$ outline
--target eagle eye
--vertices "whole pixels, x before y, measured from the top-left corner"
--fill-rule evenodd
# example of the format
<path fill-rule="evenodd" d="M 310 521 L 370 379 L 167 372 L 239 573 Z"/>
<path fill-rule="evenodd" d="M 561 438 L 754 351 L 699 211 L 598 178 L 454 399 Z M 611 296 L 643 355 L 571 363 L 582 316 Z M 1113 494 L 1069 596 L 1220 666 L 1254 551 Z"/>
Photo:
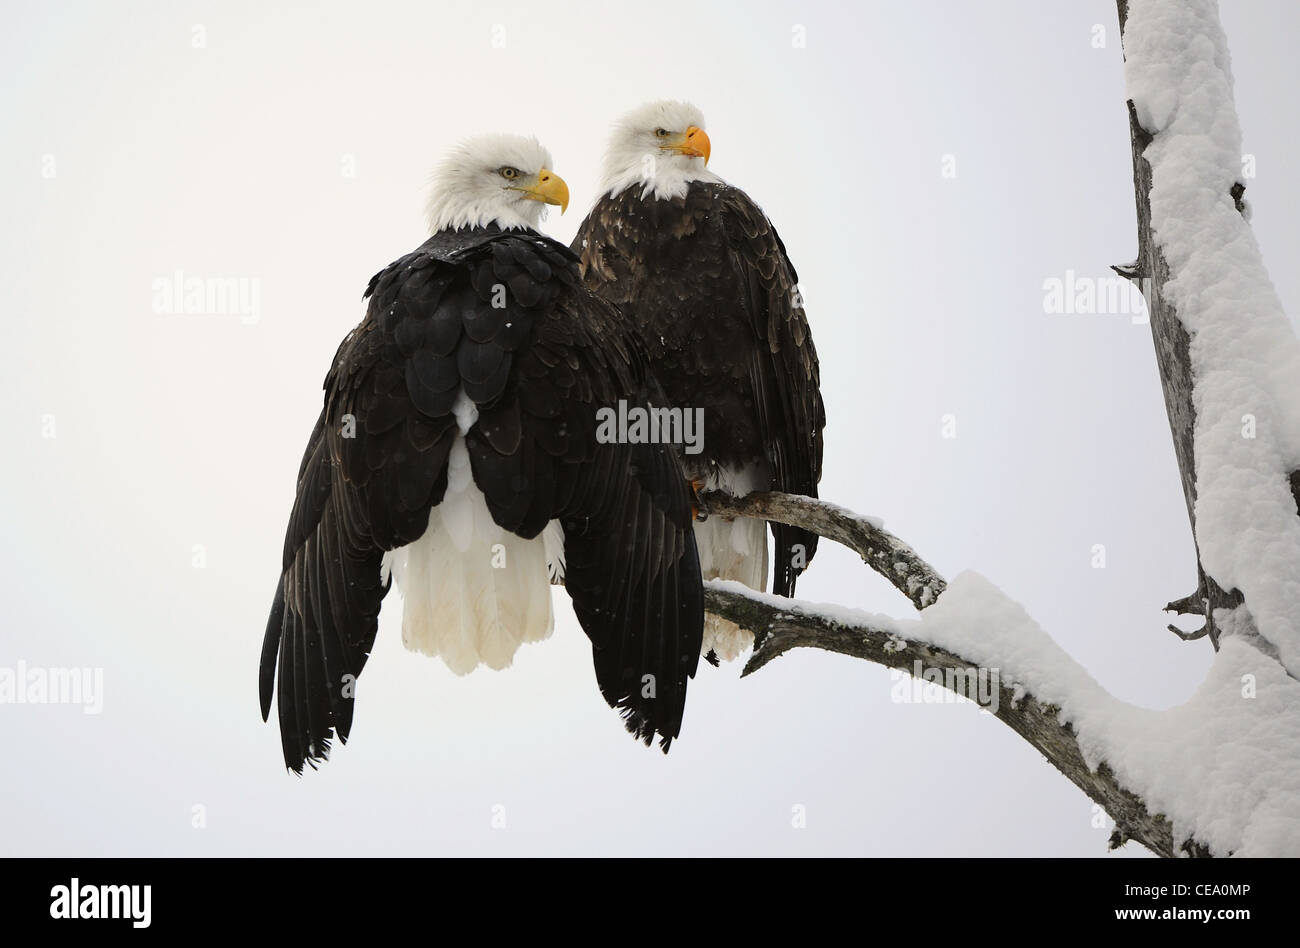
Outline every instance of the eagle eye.
<path fill-rule="evenodd" d="M 516 168 L 509 166 L 504 166 L 497 170 L 499 174 L 504 178 L 508 180 L 512 180 L 518 177 L 521 173 Z"/>
<path fill-rule="evenodd" d="M 666 129 L 662 128 L 656 128 L 654 132 L 656 136 L 662 138 L 667 137 L 669 133 Z"/>

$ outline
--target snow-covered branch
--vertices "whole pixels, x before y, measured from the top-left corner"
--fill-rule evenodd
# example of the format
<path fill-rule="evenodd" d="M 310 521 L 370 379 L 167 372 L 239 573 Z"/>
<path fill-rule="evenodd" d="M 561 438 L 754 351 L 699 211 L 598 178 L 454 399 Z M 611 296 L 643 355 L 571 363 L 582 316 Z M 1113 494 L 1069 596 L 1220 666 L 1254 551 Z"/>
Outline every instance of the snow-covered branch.
<path fill-rule="evenodd" d="M 916 618 L 902 619 L 764 595 L 735 583 L 712 581 L 706 587 L 707 609 L 755 632 L 755 649 L 743 672 L 749 675 L 795 647 L 814 647 L 878 663 L 973 700 L 1016 731 L 1116 820 L 1113 846 L 1133 838 L 1160 855 L 1300 855 L 1300 490 L 1300 341 L 1280 305 L 1248 223 L 1239 126 L 1233 101 L 1228 51 L 1214 0 L 1117 0 L 1124 47 L 1139 240 L 1137 260 L 1114 269 L 1144 286 L 1171 432 L 1198 557 L 1198 589 L 1167 608 L 1205 617 L 1204 633 L 1178 633 L 1188 640 L 1208 635 L 1218 652 L 1205 680 L 1183 705 L 1165 710 L 1142 709 L 1113 698 L 1016 604 L 976 573 L 962 573 L 950 585 L 906 544 L 882 530 L 880 522 L 814 499 L 762 493 L 736 501 L 714 493 L 703 500 L 712 515 L 752 516 L 798 526 L 851 547 L 921 610 Z"/>
<path fill-rule="evenodd" d="M 755 648 L 742 674 L 749 675 L 793 648 L 811 647 L 859 658 L 930 680 L 982 705 L 1042 753 L 1048 761 L 1099 804 L 1115 821 L 1112 848 L 1133 838 L 1159 855 L 1209 855 L 1208 849 L 1192 840 L 1176 840 L 1171 823 L 1160 814 L 1153 815 L 1140 797 L 1120 784 L 1105 760 L 1089 766 L 1073 726 L 1061 719 L 1061 707 L 1040 701 L 1000 671 L 1002 664 L 983 665 L 962 653 L 902 635 L 907 625 L 892 618 L 834 606 L 816 605 L 759 593 L 735 582 L 711 581 L 706 586 L 706 608 L 755 633 Z M 777 493 L 761 493 L 738 499 L 712 493 L 704 498 L 712 515 L 761 516 L 806 529 L 855 549 L 867 564 L 891 581 L 919 610 L 933 605 L 949 584 L 905 543 L 882 529 L 878 521 L 822 500 Z"/>
<path fill-rule="evenodd" d="M 1217 649 L 1224 634 L 1239 635 L 1282 663 L 1294 677 L 1300 670 L 1300 343 L 1280 304 L 1248 222 L 1241 134 L 1233 97 L 1229 52 L 1214 0 L 1117 0 L 1123 46 L 1138 227 L 1137 261 L 1115 269 L 1143 285 L 1172 437 L 1198 560 L 1197 590 L 1169 605 L 1175 611 L 1204 617 L 1203 633 L 1177 633 L 1189 640 L 1207 634 Z"/>
<path fill-rule="evenodd" d="M 982 665 L 966 655 L 918 639 L 911 624 L 836 606 L 815 605 L 756 592 L 738 583 L 714 580 L 706 584 L 706 609 L 755 632 L 756 646 L 742 674 L 747 676 L 793 648 L 812 647 L 869 661 L 916 676 L 918 670 L 929 687 L 940 686 L 977 703 L 1015 731 L 1103 809 L 1116 823 L 1109 842 L 1113 849 L 1132 838 L 1161 856 L 1209 856 L 1209 849 L 1193 841 L 1176 839 L 1170 820 L 1152 813 L 1143 799 L 1122 785 L 1105 760 L 1089 763 L 1073 726 L 1063 719 L 1061 706 L 1040 701 L 996 666 Z M 984 582 L 970 573 L 969 586 L 976 589 Z"/>
<path fill-rule="evenodd" d="M 710 491 L 701 496 L 709 515 L 731 519 L 738 516 L 749 517 L 800 527 L 842 544 L 858 553 L 864 562 L 907 596 L 919 610 L 933 603 L 946 587 L 946 581 L 908 545 L 884 529 L 880 520 L 854 512 L 820 499 L 775 492 L 756 492 L 737 499 L 721 491 Z"/>
<path fill-rule="evenodd" d="M 905 672 L 891 688 L 942 688 L 974 701 L 1021 736 L 1115 820 L 1112 848 L 1132 838 L 1161 856 L 1297 855 L 1300 845 L 1300 683 L 1241 637 L 1227 637 L 1207 678 L 1185 704 L 1166 710 L 1143 709 L 1114 698 L 1040 628 L 1024 609 L 979 575 L 969 572 L 959 574 L 934 603 L 908 620 L 833 605 L 808 603 L 757 592 L 735 582 L 706 582 L 706 609 L 755 632 L 755 648 L 742 673 L 747 676 L 794 648 L 811 647 L 858 658 Z"/>

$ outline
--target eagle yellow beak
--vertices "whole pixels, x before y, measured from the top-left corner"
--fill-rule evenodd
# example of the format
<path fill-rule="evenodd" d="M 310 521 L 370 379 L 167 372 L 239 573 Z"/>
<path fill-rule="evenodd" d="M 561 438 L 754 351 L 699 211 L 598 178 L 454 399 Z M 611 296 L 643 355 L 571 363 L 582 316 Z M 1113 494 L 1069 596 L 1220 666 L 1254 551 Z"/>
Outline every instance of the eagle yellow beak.
<path fill-rule="evenodd" d="M 566 182 L 557 174 L 544 168 L 538 173 L 536 184 L 521 189 L 526 199 L 541 201 L 547 204 L 560 206 L 562 215 L 567 208 L 569 201 L 569 192 Z"/>
<path fill-rule="evenodd" d="M 671 151 L 689 157 L 701 157 L 707 165 L 711 152 L 711 142 L 704 130 L 695 126 L 690 126 L 677 142 L 672 143 L 668 146 Z"/>

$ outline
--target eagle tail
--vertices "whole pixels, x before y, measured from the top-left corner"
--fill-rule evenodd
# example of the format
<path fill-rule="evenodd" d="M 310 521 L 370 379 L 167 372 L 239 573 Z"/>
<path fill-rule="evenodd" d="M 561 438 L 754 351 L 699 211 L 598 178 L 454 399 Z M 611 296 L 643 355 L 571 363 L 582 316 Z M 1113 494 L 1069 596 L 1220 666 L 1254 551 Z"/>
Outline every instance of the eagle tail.
<path fill-rule="evenodd" d="M 440 658 L 456 675 L 468 674 L 481 664 L 497 670 L 508 667 L 521 644 L 546 639 L 554 629 L 546 541 L 542 536 L 527 540 L 500 527 L 492 520 L 485 498 L 469 476 L 469 461 L 463 440 L 458 438 L 449 458 L 448 488 L 443 501 L 430 511 L 428 528 L 418 540 L 384 556 L 384 571 L 391 570 L 403 597 L 402 639 L 407 649 Z"/>
<path fill-rule="evenodd" d="M 721 579 L 738 581 L 758 591 L 764 591 L 768 566 L 767 560 L 766 523 L 761 520 L 738 518 L 734 520 L 713 517 L 693 525 L 704 579 Z M 730 621 L 706 612 L 702 654 L 713 653 L 718 659 L 733 660 L 752 645 L 753 634 Z"/>

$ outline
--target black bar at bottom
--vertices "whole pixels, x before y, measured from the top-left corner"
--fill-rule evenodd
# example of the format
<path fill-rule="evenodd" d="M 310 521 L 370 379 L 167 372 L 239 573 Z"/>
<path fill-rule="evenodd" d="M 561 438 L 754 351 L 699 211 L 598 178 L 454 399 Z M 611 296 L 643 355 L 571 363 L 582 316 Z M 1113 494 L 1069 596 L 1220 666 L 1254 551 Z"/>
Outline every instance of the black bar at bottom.
<path fill-rule="evenodd" d="M 1140 932 L 1179 931 L 1193 925 L 1224 934 L 1290 921 L 1296 863 L 1284 860 L 1236 861 L 1102 859 L 1094 860 L 1001 859 L 755 860 L 669 859 L 468 860 L 338 859 L 10 859 L 0 862 L 0 908 L 7 933 L 30 928 L 155 932 L 321 932 L 333 938 L 354 926 L 373 935 L 375 924 L 430 923 L 447 914 L 490 926 L 494 939 L 516 924 L 523 934 L 557 921 L 570 931 L 602 926 L 595 919 L 622 916 L 628 925 L 648 932 L 675 912 L 710 915 L 713 925 L 776 917 L 821 922 L 846 912 L 857 917 L 855 930 L 876 933 L 893 928 L 921 932 L 935 925 L 954 935 L 983 918 L 1005 935 L 1024 925 L 1055 925 L 1050 931 L 1102 928 Z"/>

